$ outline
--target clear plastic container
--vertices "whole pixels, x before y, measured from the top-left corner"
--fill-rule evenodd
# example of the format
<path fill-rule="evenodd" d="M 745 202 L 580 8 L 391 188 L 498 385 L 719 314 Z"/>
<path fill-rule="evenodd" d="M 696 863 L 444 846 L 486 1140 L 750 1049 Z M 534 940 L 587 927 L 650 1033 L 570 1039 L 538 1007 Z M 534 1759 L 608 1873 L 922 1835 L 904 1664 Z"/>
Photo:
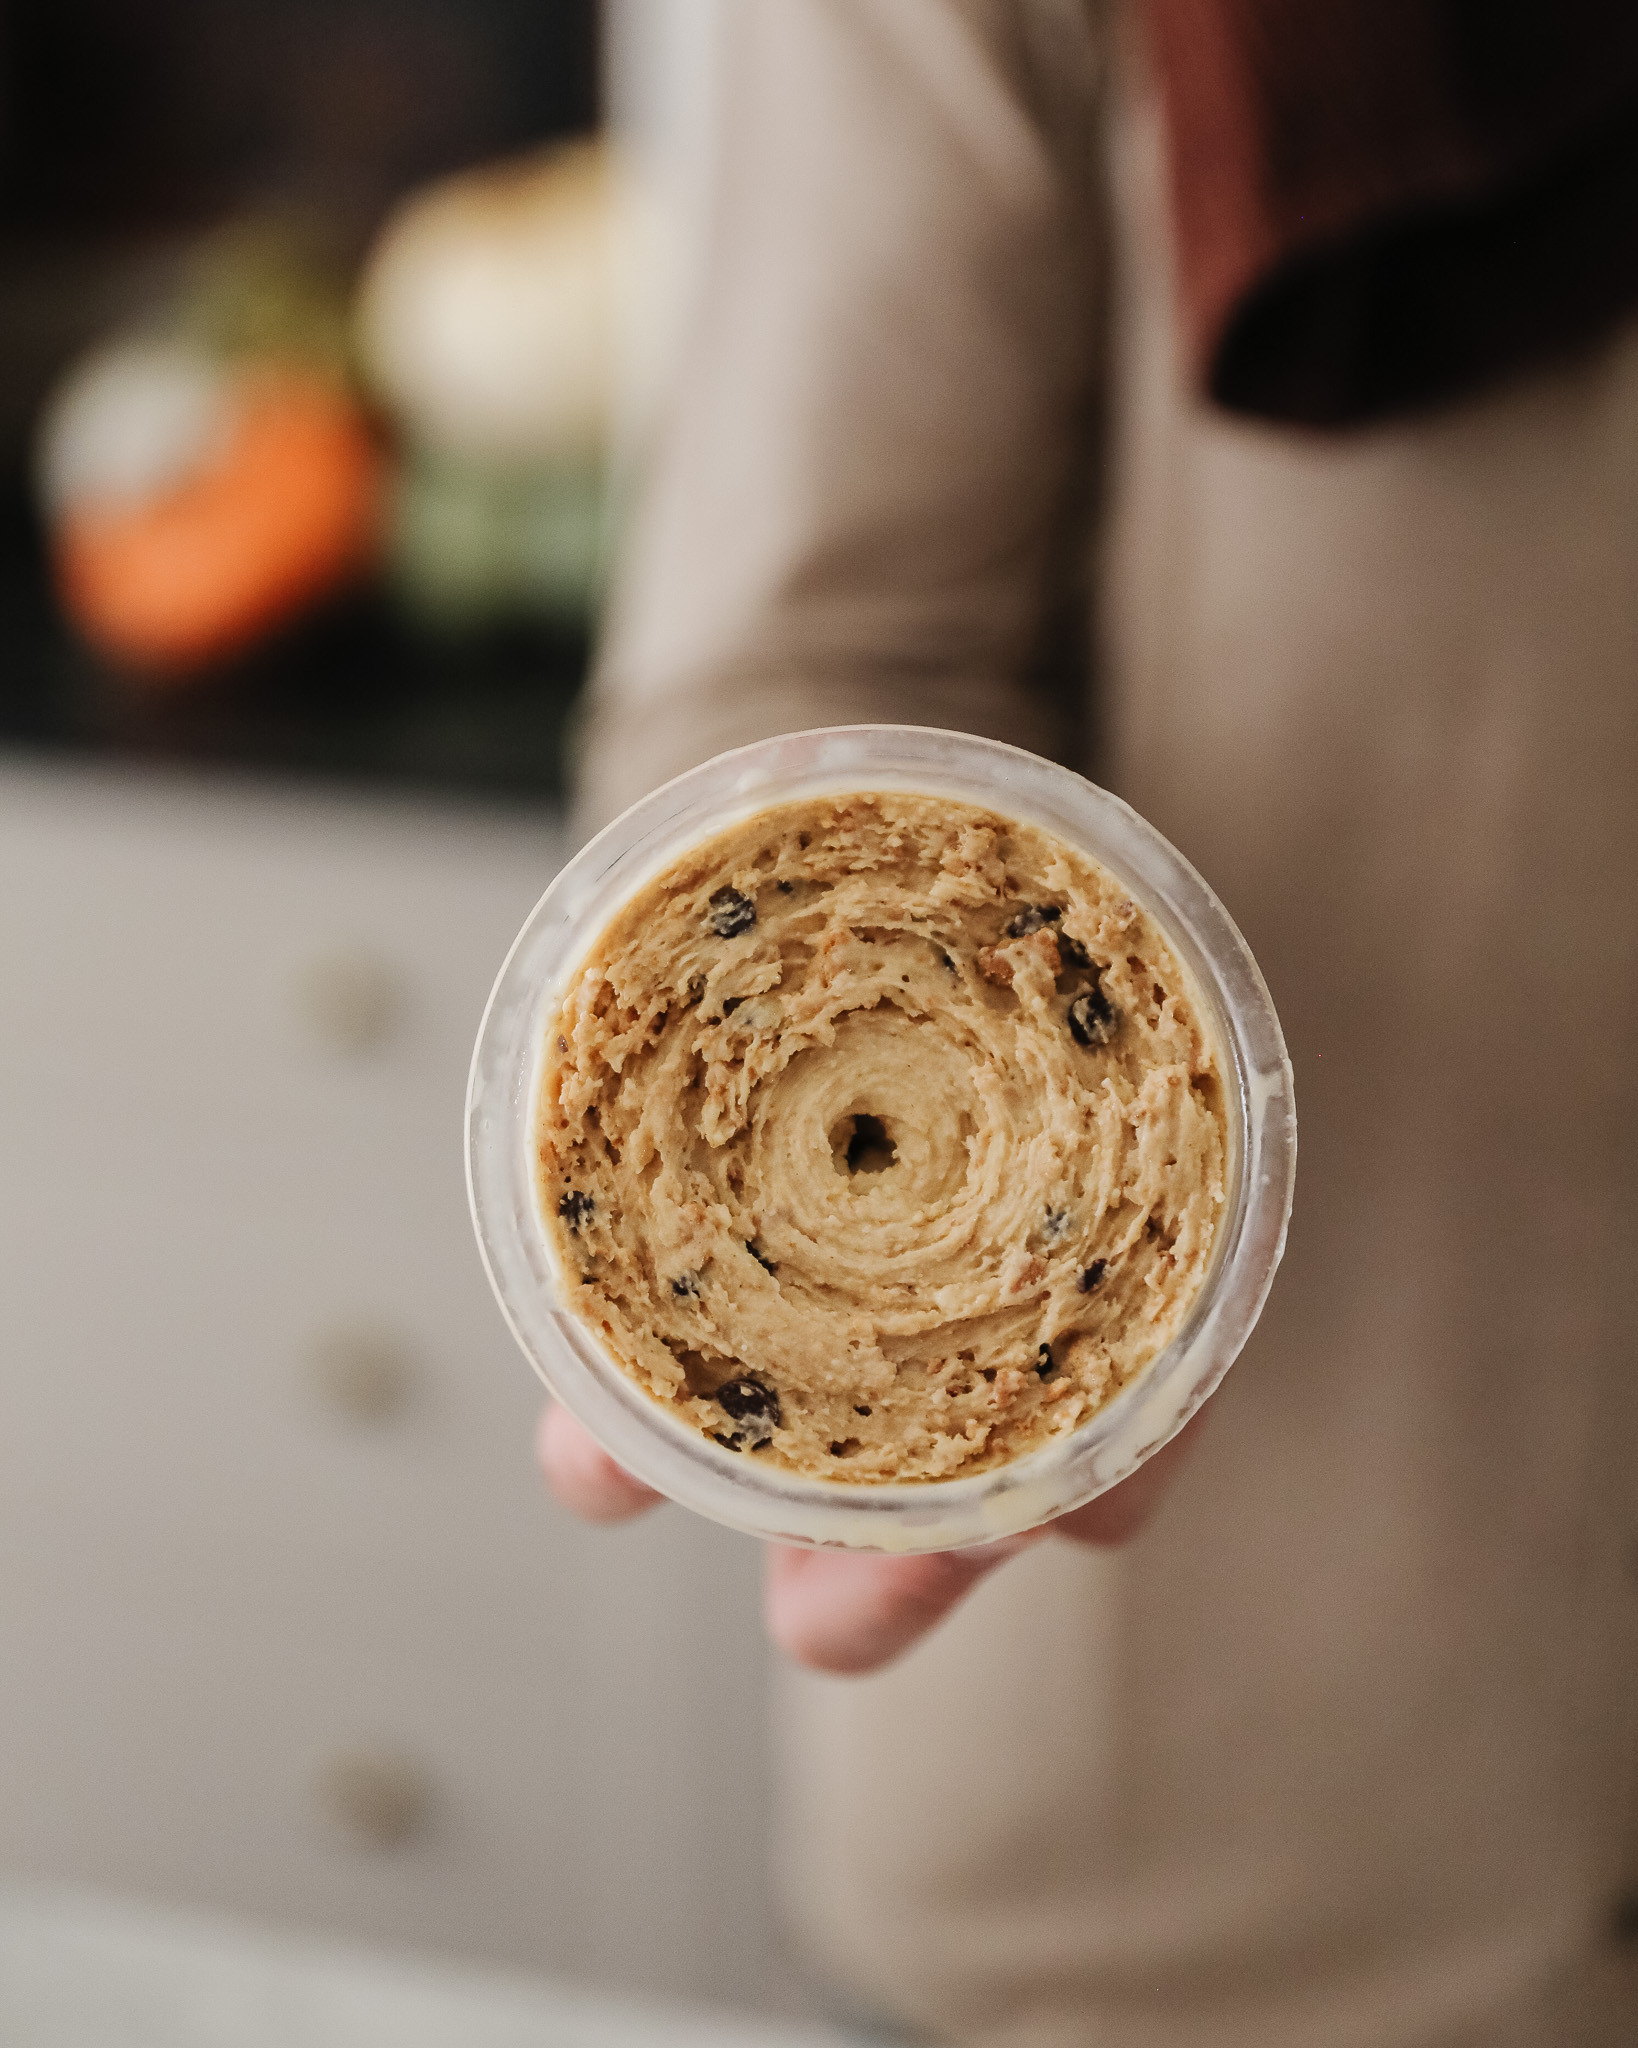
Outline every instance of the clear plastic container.
<path fill-rule="evenodd" d="M 627 1470 L 680 1503 L 726 1525 L 783 1543 L 907 1553 L 975 1545 L 1028 1529 L 1111 1488 L 1175 1434 L 1219 1383 L 1256 1323 L 1283 1249 L 1293 1190 L 1296 1138 L 1292 1075 L 1277 1017 L 1255 960 L 1216 896 L 1183 858 L 1125 803 L 1064 768 L 995 741 L 919 727 L 851 726 L 784 735 L 717 758 L 653 792 L 600 833 L 558 875 L 524 926 L 499 976 L 480 1029 L 467 1095 L 468 1178 L 473 1218 L 486 1268 L 509 1327 L 544 1382 Z M 531 1141 L 547 1028 L 572 975 L 609 919 L 636 891 L 695 844 L 776 803 L 815 796 L 889 790 L 951 796 L 1036 825 L 1093 855 L 1155 919 L 1187 972 L 1219 1046 L 1229 1123 L 1227 1198 L 1207 1278 L 1172 1343 L 1077 1430 L 1006 1464 L 970 1477 L 885 1485 L 801 1478 L 725 1450 L 669 1414 L 604 1352 L 592 1331 L 565 1305 L 538 1203 Z"/>

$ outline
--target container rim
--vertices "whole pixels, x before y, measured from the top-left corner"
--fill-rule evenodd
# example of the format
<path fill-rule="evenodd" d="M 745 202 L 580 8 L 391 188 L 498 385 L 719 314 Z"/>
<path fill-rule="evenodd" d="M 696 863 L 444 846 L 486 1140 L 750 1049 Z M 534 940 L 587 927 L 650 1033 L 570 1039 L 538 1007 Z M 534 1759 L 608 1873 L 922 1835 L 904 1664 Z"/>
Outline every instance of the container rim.
<path fill-rule="evenodd" d="M 1022 1532 L 1105 1492 L 1173 1437 L 1220 1382 L 1257 1321 L 1283 1251 L 1295 1183 L 1296 1127 L 1292 1070 L 1273 1003 L 1251 952 L 1215 893 L 1170 843 L 1121 799 L 1066 768 L 996 740 L 913 725 L 848 725 L 780 735 L 711 759 L 650 793 L 595 836 L 553 879 L 510 948 L 484 1012 L 470 1070 L 465 1122 L 468 1193 L 480 1254 L 506 1323 L 543 1382 L 626 1469 L 673 1500 L 727 1526 L 785 1544 L 908 1553 L 964 1547 Z M 697 843 L 774 804 L 817 796 L 892 792 L 947 796 L 1041 828 L 1099 860 L 1153 916 L 1181 962 L 1222 1052 L 1229 1127 L 1227 1197 L 1210 1268 L 1184 1322 L 1165 1349 L 1076 1430 L 1009 1463 L 962 1479 L 875 1484 L 802 1478 L 729 1452 L 669 1415 L 623 1371 L 561 1298 L 563 1280 L 539 1210 L 532 1155 L 535 1106 L 548 1022 L 599 932 L 643 885 Z"/>

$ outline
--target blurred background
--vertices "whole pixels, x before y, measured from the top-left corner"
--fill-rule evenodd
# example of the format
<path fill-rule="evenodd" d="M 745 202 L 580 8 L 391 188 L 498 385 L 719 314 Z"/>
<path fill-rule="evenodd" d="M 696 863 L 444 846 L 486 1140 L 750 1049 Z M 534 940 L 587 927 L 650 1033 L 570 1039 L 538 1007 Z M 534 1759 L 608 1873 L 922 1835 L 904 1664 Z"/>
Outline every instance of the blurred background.
<path fill-rule="evenodd" d="M 537 1393 L 488 1296 L 466 1219 L 459 1123 L 466 1062 L 493 972 L 564 852 L 558 800 L 617 494 L 609 488 L 686 255 L 686 232 L 609 153 L 608 119 L 682 191 L 704 0 L 237 0 L 18 0 L 0 12 L 0 1235 L 0 2032 L 9 2043 L 200 2039 L 281 2040 L 681 2041 L 684 2009 L 739 2010 L 760 2041 L 808 2003 L 781 1957 L 763 1867 L 768 1777 L 754 1549 L 679 1513 L 612 1535 L 580 1531 L 548 1503 L 531 1464 Z M 741 2038 L 716 2020 L 688 2040 Z"/>
<path fill-rule="evenodd" d="M 609 184 L 596 136 L 602 110 L 600 28 L 591 0 L 245 5 L 238 0 L 73 0 L 7 8 L 0 108 L 0 432 L 4 432 L 4 727 L 16 741 L 535 797 L 558 787 L 563 716 L 582 667 L 595 567 L 607 366 Z"/>

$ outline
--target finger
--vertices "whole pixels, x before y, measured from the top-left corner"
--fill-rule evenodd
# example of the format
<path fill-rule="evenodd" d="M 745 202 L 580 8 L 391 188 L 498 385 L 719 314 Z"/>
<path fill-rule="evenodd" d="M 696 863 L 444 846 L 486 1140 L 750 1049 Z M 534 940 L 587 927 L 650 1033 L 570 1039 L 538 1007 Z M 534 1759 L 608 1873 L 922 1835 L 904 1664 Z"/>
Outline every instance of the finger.
<path fill-rule="evenodd" d="M 1130 1540 L 1147 1524 L 1192 1448 L 1206 1413 L 1200 1409 L 1182 1431 L 1124 1480 L 1083 1507 L 1058 1518 L 1050 1525 L 1052 1532 L 1095 1547 L 1116 1547 Z"/>
<path fill-rule="evenodd" d="M 583 1519 L 597 1524 L 624 1521 L 655 1505 L 664 1497 L 629 1475 L 561 1405 L 553 1402 L 542 1413 L 536 1439 L 537 1456 L 551 1491 L 564 1506 Z"/>
<path fill-rule="evenodd" d="M 880 1668 L 924 1636 L 990 1571 L 1045 1532 L 1037 1531 L 978 1549 L 902 1557 L 772 1547 L 767 1552 L 765 1607 L 768 1630 L 776 1644 L 795 1661 L 812 1669 L 839 1674 L 860 1674 Z"/>
<path fill-rule="evenodd" d="M 928 1633 L 995 1567 L 1049 1532 L 1103 1548 L 1130 1541 L 1151 1517 L 1191 1448 L 1205 1417 L 1202 1411 L 1171 1441 L 1127 1478 L 1096 1500 L 1042 1528 L 981 1548 L 905 1558 L 769 1547 L 765 1599 L 769 1635 L 787 1655 L 810 1668 L 837 1674 L 861 1674 L 881 1668 Z"/>

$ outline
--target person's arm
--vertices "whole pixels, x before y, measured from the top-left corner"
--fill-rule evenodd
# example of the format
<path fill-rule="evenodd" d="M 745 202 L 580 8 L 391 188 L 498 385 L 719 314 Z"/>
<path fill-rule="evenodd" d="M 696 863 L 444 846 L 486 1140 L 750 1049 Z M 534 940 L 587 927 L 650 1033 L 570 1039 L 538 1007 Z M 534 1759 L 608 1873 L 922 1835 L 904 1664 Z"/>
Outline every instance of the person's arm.
<path fill-rule="evenodd" d="M 629 538 L 594 688 L 580 794 L 585 822 L 599 823 L 662 779 L 723 749 L 775 732 L 857 719 L 957 726 L 1052 752 L 1058 710 L 1026 681 L 1091 459 L 1089 435 L 1100 331 L 1100 242 L 1094 189 L 1099 65 L 1085 0 L 725 0 L 716 163 L 705 270 Z M 905 1559 L 770 1549 L 767 1584 L 769 1630 L 788 1654 L 821 1669 L 875 1669 L 929 1630 L 987 1571 L 1044 1532 L 981 1550 Z M 561 1500 L 593 1521 L 621 1521 L 659 1499 L 617 1466 L 562 1409 L 542 1421 L 541 1464 Z M 1087 1542 L 1119 1543 L 1148 1515 L 1183 1441 L 1054 1529 Z"/>
<path fill-rule="evenodd" d="M 589 705 L 579 791 L 583 822 L 597 825 L 659 782 L 725 748 L 781 731 L 855 720 L 916 722 L 972 730 L 1052 753 L 1061 741 L 1059 710 L 1027 685 L 1052 581 L 1090 464 L 1088 436 L 1100 330 L 1100 251 L 1095 176 L 1098 73 L 1085 0 L 721 0 L 708 189 L 699 268 L 629 521 Z"/>

